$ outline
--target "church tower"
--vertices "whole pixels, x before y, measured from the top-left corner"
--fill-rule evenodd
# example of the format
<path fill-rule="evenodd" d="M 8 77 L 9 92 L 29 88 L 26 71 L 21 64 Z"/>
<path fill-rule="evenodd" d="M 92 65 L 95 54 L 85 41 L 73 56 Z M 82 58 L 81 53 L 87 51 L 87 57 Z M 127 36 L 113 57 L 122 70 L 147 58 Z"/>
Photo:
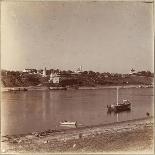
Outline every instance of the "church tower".
<path fill-rule="evenodd" d="M 46 73 L 46 66 L 43 71 L 43 76 L 46 77 L 47 76 Z"/>

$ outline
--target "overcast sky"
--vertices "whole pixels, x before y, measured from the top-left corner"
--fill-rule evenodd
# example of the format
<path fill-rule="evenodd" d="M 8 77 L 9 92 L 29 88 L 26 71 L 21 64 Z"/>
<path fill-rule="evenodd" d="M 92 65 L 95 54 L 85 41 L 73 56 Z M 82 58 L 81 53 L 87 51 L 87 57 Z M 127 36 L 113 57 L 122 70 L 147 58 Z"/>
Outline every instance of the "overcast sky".
<path fill-rule="evenodd" d="M 133 2 L 67 2 L 3 2 L 2 7 L 2 47 L 1 54 L 2 58 L 1 67 L 3 69 L 18 70 L 22 70 L 25 68 L 32 68 L 41 69 L 45 67 L 56 69 L 58 68 L 62 70 L 74 70 L 82 65 L 84 70 L 90 70 L 102 72 L 109 72 L 128 73 L 132 67 L 138 71 L 143 70 L 149 70 L 153 71 L 153 28 L 152 24 L 153 14 L 153 3 Z"/>

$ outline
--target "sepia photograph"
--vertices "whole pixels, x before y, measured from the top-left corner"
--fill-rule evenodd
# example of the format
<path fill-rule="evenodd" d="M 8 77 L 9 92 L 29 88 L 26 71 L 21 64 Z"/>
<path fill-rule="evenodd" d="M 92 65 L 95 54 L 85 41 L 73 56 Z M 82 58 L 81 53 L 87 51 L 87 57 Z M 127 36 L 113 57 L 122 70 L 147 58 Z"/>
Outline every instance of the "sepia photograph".
<path fill-rule="evenodd" d="M 39 0 L 32 1 L 20 0 L 3 0 L 1 4 L 1 110 L 1 154 L 7 154 L 43 153 L 54 154 L 54 153 L 63 154 L 154 154 L 154 135 L 153 131 L 154 127 L 154 27 L 153 14 L 154 0 L 125 1 L 95 0 L 78 0 L 74 1 L 70 0 L 59 1 Z"/>

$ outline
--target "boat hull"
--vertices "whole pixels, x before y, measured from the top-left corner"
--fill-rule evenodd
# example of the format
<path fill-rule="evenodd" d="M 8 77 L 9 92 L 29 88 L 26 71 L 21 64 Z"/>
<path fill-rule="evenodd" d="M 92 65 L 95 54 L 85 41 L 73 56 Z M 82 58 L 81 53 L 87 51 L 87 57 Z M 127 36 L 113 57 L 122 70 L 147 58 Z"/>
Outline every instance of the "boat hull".
<path fill-rule="evenodd" d="M 116 112 L 127 111 L 131 110 L 131 104 L 130 103 L 128 104 L 121 104 L 115 105 L 111 105 L 106 108 L 108 108 L 108 112 L 112 112 L 112 111 Z"/>
<path fill-rule="evenodd" d="M 75 125 L 77 123 L 59 123 L 62 125 Z"/>
<path fill-rule="evenodd" d="M 77 122 L 70 122 L 66 121 L 68 122 L 60 122 L 60 125 L 77 125 Z"/>
<path fill-rule="evenodd" d="M 124 111 L 131 110 L 131 105 L 123 105 L 121 106 L 115 106 L 114 111 L 117 111 L 115 112 L 120 111 Z"/>

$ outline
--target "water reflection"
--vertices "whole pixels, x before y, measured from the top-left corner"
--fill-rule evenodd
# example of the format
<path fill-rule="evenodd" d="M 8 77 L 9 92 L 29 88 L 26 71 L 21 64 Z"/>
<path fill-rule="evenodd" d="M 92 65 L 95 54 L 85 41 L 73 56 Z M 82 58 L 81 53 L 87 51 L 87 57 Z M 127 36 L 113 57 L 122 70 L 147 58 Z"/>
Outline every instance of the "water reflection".
<path fill-rule="evenodd" d="M 46 118 L 46 113 L 47 113 L 46 109 L 48 105 L 46 101 L 46 92 L 44 92 L 43 91 L 42 96 L 41 100 L 42 98 L 41 103 L 42 109 L 41 107 L 42 113 L 41 111 L 42 115 L 42 118 L 45 122 Z"/>
<path fill-rule="evenodd" d="M 128 109 L 124 111 L 113 111 L 107 110 L 107 115 L 115 114 L 114 115 L 116 114 L 123 113 L 130 113 L 131 111 L 131 109 Z"/>
<path fill-rule="evenodd" d="M 118 118 L 125 116 L 124 115 L 128 116 L 131 112 L 131 109 L 129 109 L 125 111 L 114 111 L 116 112 L 112 111 L 108 111 L 107 109 L 107 115 L 110 116 L 114 117 L 117 123 L 118 122 L 122 120 Z"/>
<path fill-rule="evenodd" d="M 22 108 L 23 114 L 22 112 L 23 120 L 27 119 L 26 118 L 27 110 L 27 105 L 25 101 L 23 104 L 23 110 Z M 23 96 L 23 100 L 26 100 L 27 96 L 27 93 L 24 93 Z"/>

